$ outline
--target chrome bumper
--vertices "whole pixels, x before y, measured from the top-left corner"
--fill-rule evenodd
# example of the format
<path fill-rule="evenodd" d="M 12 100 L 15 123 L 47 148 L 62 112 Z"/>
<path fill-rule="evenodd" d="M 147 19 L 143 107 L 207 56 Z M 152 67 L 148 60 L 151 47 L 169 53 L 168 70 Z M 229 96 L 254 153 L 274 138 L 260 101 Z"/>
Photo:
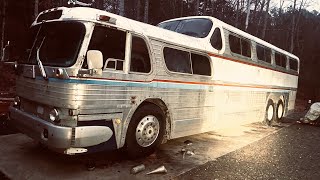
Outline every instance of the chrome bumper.
<path fill-rule="evenodd" d="M 10 115 L 10 120 L 15 127 L 23 133 L 36 140 L 46 145 L 51 149 L 57 150 L 59 151 L 63 150 L 64 153 L 69 154 L 68 148 L 69 149 L 79 148 L 82 149 L 86 147 L 93 146 L 106 142 L 112 137 L 113 131 L 109 127 L 101 126 L 92 126 L 70 127 L 66 127 L 58 126 L 27 113 L 13 107 L 9 107 Z"/>

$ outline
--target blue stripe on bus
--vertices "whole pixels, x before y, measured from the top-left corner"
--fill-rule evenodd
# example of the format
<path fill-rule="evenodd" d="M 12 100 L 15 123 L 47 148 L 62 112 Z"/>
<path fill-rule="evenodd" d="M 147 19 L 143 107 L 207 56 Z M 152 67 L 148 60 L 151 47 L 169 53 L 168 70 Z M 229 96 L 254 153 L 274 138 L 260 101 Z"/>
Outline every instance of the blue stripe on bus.
<path fill-rule="evenodd" d="M 189 84 L 172 83 L 164 82 L 132 82 L 124 81 L 108 80 L 80 79 L 65 79 L 49 78 L 49 81 L 53 82 L 68 83 L 84 84 L 99 85 L 110 85 L 114 86 L 133 87 L 142 87 L 149 88 L 147 87 L 156 88 L 179 89 L 201 90 L 205 90 L 209 89 L 209 85 Z M 39 79 L 39 80 L 43 79 L 42 77 L 38 77 L 35 79 Z"/>

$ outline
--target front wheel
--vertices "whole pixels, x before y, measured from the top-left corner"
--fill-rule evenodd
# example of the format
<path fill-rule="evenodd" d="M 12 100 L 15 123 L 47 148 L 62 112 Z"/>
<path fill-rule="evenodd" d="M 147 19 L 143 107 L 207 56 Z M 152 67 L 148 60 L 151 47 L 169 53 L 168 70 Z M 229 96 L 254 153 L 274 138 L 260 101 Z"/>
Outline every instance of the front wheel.
<path fill-rule="evenodd" d="M 148 104 L 139 108 L 134 114 L 129 125 L 127 133 L 126 144 L 126 149 L 127 153 L 130 158 L 137 158 L 149 155 L 155 151 L 157 147 L 161 144 L 165 131 L 164 113 L 162 111 L 159 107 L 153 104 Z"/>

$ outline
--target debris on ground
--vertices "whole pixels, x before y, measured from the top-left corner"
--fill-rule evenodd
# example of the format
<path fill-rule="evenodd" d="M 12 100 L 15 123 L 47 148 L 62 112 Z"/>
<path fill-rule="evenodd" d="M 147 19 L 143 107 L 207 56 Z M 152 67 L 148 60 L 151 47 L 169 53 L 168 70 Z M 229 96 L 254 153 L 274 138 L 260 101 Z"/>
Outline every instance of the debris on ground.
<path fill-rule="evenodd" d="M 88 171 L 93 171 L 95 168 L 96 167 L 94 162 L 89 162 L 85 164 L 86 167 Z"/>
<path fill-rule="evenodd" d="M 192 151 L 188 150 L 187 152 L 186 150 L 186 154 L 190 156 L 191 156 L 195 155 L 194 151 Z"/>
<path fill-rule="evenodd" d="M 188 146 L 192 145 L 192 141 L 188 140 L 184 141 L 184 143 Z"/>
<path fill-rule="evenodd" d="M 152 171 L 147 173 L 147 175 L 152 174 L 156 174 L 167 173 L 167 169 L 163 166 L 161 166 L 156 169 Z"/>
<path fill-rule="evenodd" d="M 143 171 L 144 169 L 145 171 L 145 165 L 143 164 L 139 164 L 141 165 L 136 166 L 131 169 L 131 174 L 136 174 Z"/>

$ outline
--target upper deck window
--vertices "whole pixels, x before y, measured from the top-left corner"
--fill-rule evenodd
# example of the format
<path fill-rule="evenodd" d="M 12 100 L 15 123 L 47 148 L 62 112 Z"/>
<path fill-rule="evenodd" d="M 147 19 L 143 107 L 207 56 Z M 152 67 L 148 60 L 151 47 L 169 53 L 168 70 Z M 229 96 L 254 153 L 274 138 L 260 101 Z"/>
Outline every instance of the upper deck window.
<path fill-rule="evenodd" d="M 233 53 L 240 54 L 241 54 L 241 49 L 240 38 L 232 35 L 229 35 L 229 41 L 230 49 Z"/>
<path fill-rule="evenodd" d="M 280 53 L 276 52 L 275 55 L 275 61 L 276 65 L 282 67 L 286 68 L 286 56 Z"/>
<path fill-rule="evenodd" d="M 193 37 L 202 38 L 206 37 L 209 33 L 211 29 L 213 24 L 211 20 L 203 18 L 194 18 L 190 19 L 186 19 L 173 21 L 165 22 L 158 24 L 158 28 L 159 27 L 173 31 L 183 34 L 188 35 Z"/>
<path fill-rule="evenodd" d="M 42 62 L 43 65 L 52 66 L 68 67 L 74 64 L 75 62 L 84 37 L 85 32 L 85 28 L 82 23 L 70 22 L 54 22 L 50 23 L 46 23 L 32 27 L 35 32 L 31 33 L 34 35 L 34 41 L 30 56 L 26 63 L 36 64 L 37 53 L 39 54 L 39 58 Z"/>
<path fill-rule="evenodd" d="M 291 70 L 298 71 L 298 61 L 296 59 L 290 58 L 289 59 L 289 67 Z"/>
<path fill-rule="evenodd" d="M 178 25 L 181 21 L 180 21 L 176 20 L 178 21 L 173 21 L 162 23 L 158 25 L 160 27 L 168 30 L 175 31 Z"/>
<path fill-rule="evenodd" d="M 251 42 L 248 40 L 247 39 L 230 34 L 229 35 L 229 44 L 231 52 L 245 56 L 250 58 L 251 56 Z"/>
<path fill-rule="evenodd" d="M 222 48 L 222 43 L 221 32 L 219 28 L 215 28 L 215 29 L 210 40 L 212 47 L 218 50 L 221 50 Z"/>
<path fill-rule="evenodd" d="M 271 49 L 261 45 L 257 44 L 256 48 L 257 54 L 258 59 L 265 62 L 271 63 Z"/>

